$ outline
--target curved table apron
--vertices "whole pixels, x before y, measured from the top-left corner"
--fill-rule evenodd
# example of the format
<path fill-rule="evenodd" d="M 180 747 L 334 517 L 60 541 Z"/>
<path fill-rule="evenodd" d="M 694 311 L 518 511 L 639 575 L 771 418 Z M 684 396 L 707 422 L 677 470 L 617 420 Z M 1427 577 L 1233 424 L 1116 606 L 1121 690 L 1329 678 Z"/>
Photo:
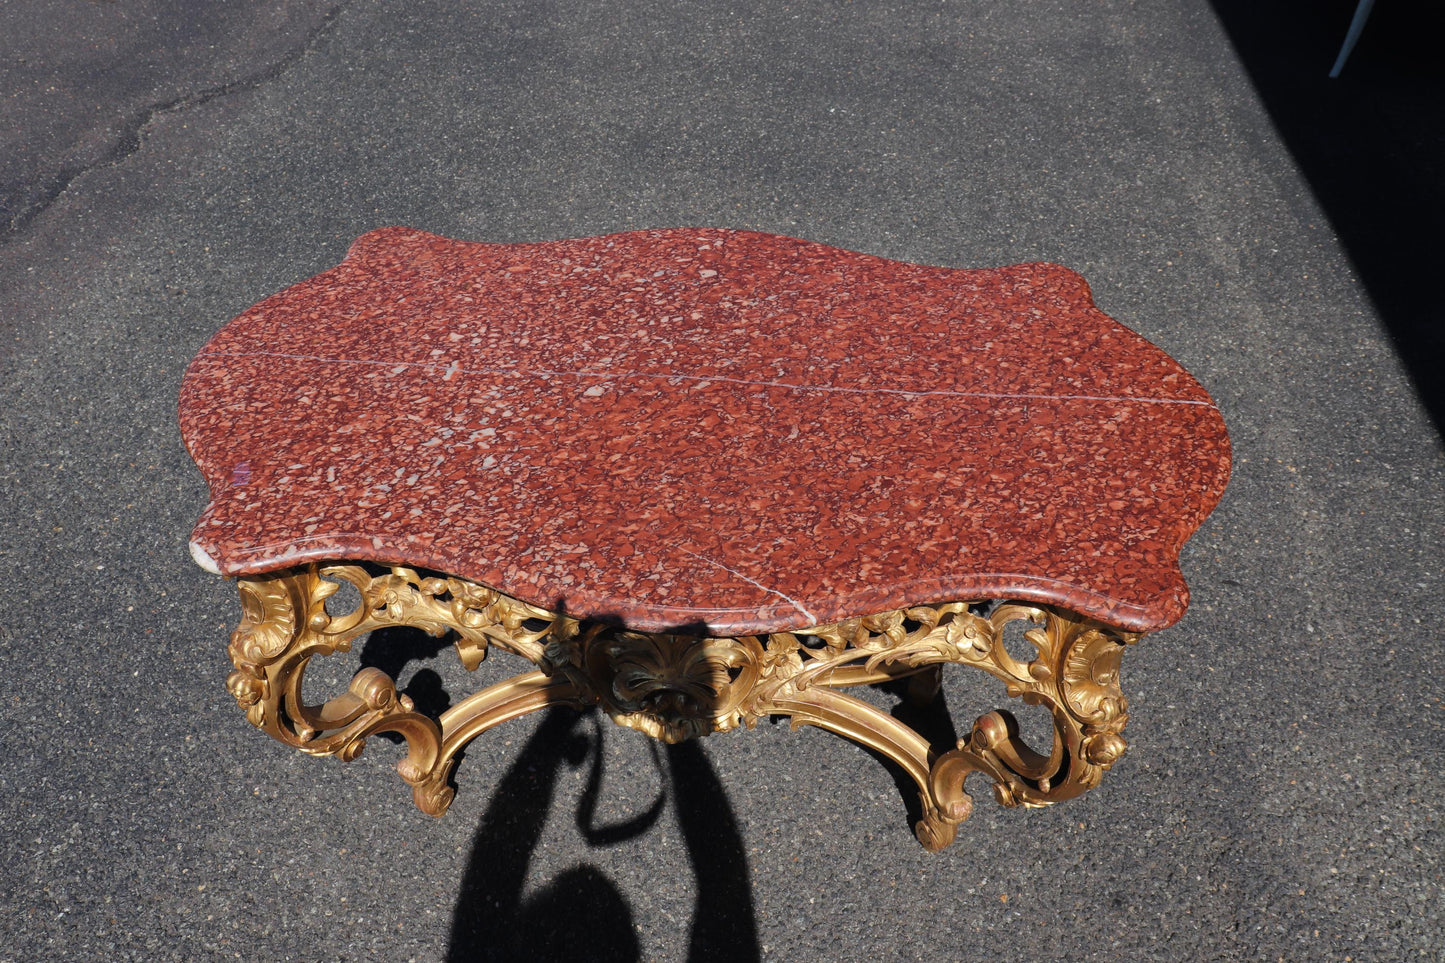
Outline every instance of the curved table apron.
<path fill-rule="evenodd" d="M 399 767 L 423 811 L 444 813 L 457 752 L 489 727 L 551 704 L 599 705 L 618 722 L 671 742 L 783 716 L 847 736 L 897 761 L 919 786 L 923 812 L 915 831 L 929 849 L 947 845 L 972 806 L 963 779 L 981 772 L 1004 805 L 1043 806 L 1090 789 L 1123 752 L 1127 704 L 1118 680 L 1122 647 L 1181 618 L 1188 601 L 1178 552 L 1219 500 L 1230 470 L 1227 431 L 1208 393 L 1168 355 L 1097 310 L 1080 276 L 1050 263 L 967 271 L 907 264 L 774 235 L 714 229 L 658 230 L 535 244 L 467 244 L 400 227 L 363 234 L 340 265 L 262 301 L 223 327 L 192 361 L 181 391 L 182 434 L 212 493 L 190 545 L 203 568 L 238 579 L 244 618 L 232 638 L 230 688 L 255 726 L 306 752 L 353 758 L 372 732 L 399 731 L 410 747 Z M 451 638 L 468 669 L 495 648 L 527 660 L 532 670 L 480 691 L 434 718 L 418 711 L 380 669 L 361 669 L 345 692 L 317 707 L 301 698 L 305 664 L 377 629 L 401 624 Z M 900 678 L 914 701 L 938 699 L 939 669 L 950 662 L 978 667 L 1054 718 L 1053 745 L 1029 747 L 1007 710 L 985 713 L 965 738 L 942 746 L 842 689 Z M 1024 656 L 1002 643 L 1011 622 L 1026 623 Z M 330 597 L 348 582 L 361 601 L 344 614 Z"/>

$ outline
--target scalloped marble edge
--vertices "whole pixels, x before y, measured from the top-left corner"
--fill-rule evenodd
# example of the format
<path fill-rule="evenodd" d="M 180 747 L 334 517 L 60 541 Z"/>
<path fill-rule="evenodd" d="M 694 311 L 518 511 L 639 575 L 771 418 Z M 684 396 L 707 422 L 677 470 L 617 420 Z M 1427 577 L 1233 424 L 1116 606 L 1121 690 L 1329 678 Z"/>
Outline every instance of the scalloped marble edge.
<path fill-rule="evenodd" d="M 550 596 L 520 579 L 504 584 L 484 577 L 486 566 L 406 544 L 407 539 L 384 535 L 335 535 L 305 537 L 223 554 L 205 537 L 204 526 L 216 503 L 216 489 L 225 481 L 206 477 L 211 496 L 188 545 L 193 559 L 203 570 L 229 578 L 278 572 L 315 561 L 357 561 L 424 568 L 479 583 L 533 605 L 579 617 L 619 623 L 640 631 L 702 630 L 710 636 L 729 637 L 791 631 L 896 608 L 964 600 L 1014 600 L 1055 605 L 1129 631 L 1152 632 L 1172 625 L 1184 615 L 1191 597 L 1179 563 L 1179 552 L 1215 509 L 1225 490 L 1232 470 L 1231 445 L 1226 431 L 1219 440 L 1220 479 L 1212 497 L 1201 500 L 1194 525 L 1180 532 L 1172 557 L 1155 567 L 1175 584 L 1153 610 L 1058 578 L 1014 573 L 977 573 L 964 577 L 911 577 L 898 584 L 917 589 L 932 582 L 934 589 L 901 594 L 882 582 L 809 608 L 741 575 L 761 590 L 781 597 L 778 606 L 698 607 L 591 598 L 585 606 L 571 607 L 567 595 Z M 1012 268 L 1043 268 L 1077 283 L 1083 300 L 1105 318 L 1173 360 L 1172 356 L 1098 307 L 1087 279 L 1073 269 L 1051 262 L 1021 262 L 989 268 L 951 268 L 869 254 L 788 235 L 716 227 L 647 229 L 537 241 L 495 242 L 458 240 L 408 227 L 388 225 L 357 236 L 340 262 L 283 288 L 253 304 L 245 313 L 263 309 L 271 300 L 346 266 L 364 268 L 367 260 L 399 242 L 418 247 L 434 241 L 479 248 L 542 249 L 567 242 L 602 241 L 631 235 L 712 232 L 775 238 L 888 264 L 952 273 L 986 273 Z M 1206 406 L 1222 416 L 1217 404 L 1193 375 L 1177 365 L 1201 397 L 1116 397 L 1082 400 Z M 886 595 L 908 601 L 881 605 L 867 600 Z M 313 538 L 327 543 L 310 550 L 298 547 Z M 194 356 L 192 366 L 208 355 L 209 342 Z M 782 387 L 805 391 L 817 386 L 778 384 Z M 1039 395 L 1044 399 L 1067 400 L 1067 396 Z"/>

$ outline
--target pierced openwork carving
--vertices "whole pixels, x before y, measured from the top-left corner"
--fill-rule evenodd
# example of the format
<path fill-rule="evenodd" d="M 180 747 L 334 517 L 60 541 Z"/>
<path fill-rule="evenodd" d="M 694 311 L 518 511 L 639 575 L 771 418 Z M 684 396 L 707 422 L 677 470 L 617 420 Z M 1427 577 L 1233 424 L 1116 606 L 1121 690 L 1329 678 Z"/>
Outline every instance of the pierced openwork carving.
<path fill-rule="evenodd" d="M 440 816 L 453 800 L 448 780 L 458 752 L 474 737 L 502 722 L 553 704 L 599 705 L 617 722 L 673 743 L 780 715 L 851 738 L 895 760 L 918 784 L 923 814 L 915 833 L 928 849 L 947 846 L 973 807 L 963 782 L 973 772 L 992 780 L 996 799 L 1005 806 L 1044 806 L 1091 789 L 1123 752 L 1127 705 L 1118 681 L 1122 648 L 1139 637 L 1048 606 L 957 602 L 890 611 L 798 631 L 732 638 L 634 632 L 549 612 L 474 583 L 397 566 L 380 575 L 356 564 L 307 565 L 278 575 L 239 579 L 244 616 L 229 645 L 235 669 L 227 684 L 252 723 L 281 741 L 312 754 L 356 758 L 369 734 L 392 730 L 405 738 L 409 751 L 398 767 L 422 810 Z M 386 674 L 372 667 L 359 671 L 345 692 L 319 706 L 307 706 L 301 696 L 303 671 L 313 656 L 348 650 L 354 638 L 394 624 L 416 627 L 438 637 L 451 633 L 464 666 L 475 670 L 494 645 L 539 667 L 477 692 L 434 719 L 417 711 Z M 928 699 L 937 691 L 939 668 L 950 663 L 972 665 L 1004 681 L 1009 695 L 1048 709 L 1055 725 L 1052 745 L 1042 752 L 1022 741 L 1013 715 L 1000 709 L 979 717 L 968 736 L 939 751 L 917 732 L 873 706 L 838 690 L 907 676 L 912 697 Z M 344 582 L 356 587 L 361 601 L 351 613 L 331 614 L 326 604 Z M 1016 658 L 1004 643 L 1005 626 L 1024 622 L 1029 658 Z"/>
<path fill-rule="evenodd" d="M 612 629 L 593 623 L 580 634 L 564 636 L 549 646 L 542 664 L 544 671 L 565 677 L 600 704 L 615 721 L 671 744 L 733 728 L 748 717 L 742 705 L 759 678 L 761 649 L 755 639 L 707 638 L 675 634 L 653 634 Z"/>

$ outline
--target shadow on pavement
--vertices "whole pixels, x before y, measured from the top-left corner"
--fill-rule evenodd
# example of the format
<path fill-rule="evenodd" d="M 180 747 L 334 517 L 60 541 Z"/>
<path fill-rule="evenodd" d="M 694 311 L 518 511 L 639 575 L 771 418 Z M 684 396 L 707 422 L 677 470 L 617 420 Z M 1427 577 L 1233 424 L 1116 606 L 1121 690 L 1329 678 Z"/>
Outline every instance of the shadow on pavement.
<path fill-rule="evenodd" d="M 433 636 L 418 628 L 405 626 L 391 626 L 370 632 L 360 650 L 359 666 L 378 668 L 394 680 L 401 680 L 406 666 L 412 661 L 433 659 L 453 644 L 453 636 Z M 423 667 L 415 672 L 398 692 L 412 699 L 417 709 L 436 719 L 451 706 L 451 697 L 445 689 L 440 675 L 433 668 Z M 405 742 L 399 733 L 387 731 L 372 736 L 398 745 Z"/>
<path fill-rule="evenodd" d="M 723 786 L 696 741 L 666 747 L 678 820 L 696 880 L 696 896 L 688 959 L 692 963 L 708 961 L 752 961 L 760 958 L 748 868 L 741 837 Z"/>
<path fill-rule="evenodd" d="M 1327 77 L 1355 12 L 1356 0 L 1328 0 L 1317 5 L 1274 0 L 1210 0 L 1269 113 L 1350 256 L 1437 430 L 1445 434 L 1445 381 L 1437 373 L 1445 348 L 1438 262 L 1445 207 L 1445 60 L 1438 53 L 1445 30 L 1445 4 L 1377 3 L 1339 79 Z"/>
<path fill-rule="evenodd" d="M 598 827 L 593 822 L 601 782 L 602 732 L 595 715 L 557 706 L 545 711 L 541 723 L 497 786 L 478 828 L 455 908 L 448 957 L 449 963 L 495 960 L 585 959 L 591 961 L 635 961 L 642 957 L 631 908 L 618 888 L 596 867 L 578 864 L 532 892 L 526 892 L 529 867 L 547 821 L 562 766 L 579 767 L 591 761 L 588 780 L 576 813 L 577 826 L 590 846 L 602 847 L 637 837 L 651 829 L 663 812 L 670 793 L 695 877 L 697 893 L 688 958 L 693 961 L 756 960 L 759 954 L 746 857 L 723 787 L 695 741 L 667 747 L 664 758 L 671 786 L 641 814 L 622 823 Z"/>

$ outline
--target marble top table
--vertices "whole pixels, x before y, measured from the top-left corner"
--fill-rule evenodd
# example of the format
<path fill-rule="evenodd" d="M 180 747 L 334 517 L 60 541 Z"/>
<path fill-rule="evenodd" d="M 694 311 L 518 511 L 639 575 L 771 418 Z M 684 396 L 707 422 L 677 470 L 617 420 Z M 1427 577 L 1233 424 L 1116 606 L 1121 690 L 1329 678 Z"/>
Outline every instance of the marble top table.
<path fill-rule="evenodd" d="M 1221 497 L 1230 469 L 1226 427 L 1207 392 L 1167 354 L 1097 310 L 1080 275 L 1050 263 L 972 271 L 911 265 L 781 236 L 715 229 L 658 230 L 535 244 L 467 244 L 400 227 L 362 235 L 340 265 L 262 301 L 222 328 L 191 362 L 181 393 L 182 433 L 212 492 L 190 546 L 203 568 L 238 579 L 245 614 L 232 640 L 231 689 L 258 727 L 309 752 L 354 756 L 369 733 L 401 731 L 411 748 L 400 768 L 425 811 L 445 811 L 455 752 L 486 728 L 548 704 L 600 705 L 620 722 L 672 741 L 783 715 L 854 738 L 897 760 L 920 785 L 924 845 L 945 846 L 970 807 L 963 776 L 986 772 L 1004 804 L 1043 805 L 1088 789 L 1122 752 L 1126 703 L 1117 681 L 1121 647 L 1182 617 L 1188 600 L 1178 552 Z M 307 661 L 387 624 L 451 635 L 469 668 L 495 647 L 527 660 L 533 670 L 477 693 L 432 720 L 372 668 L 322 707 L 303 704 L 299 679 Z M 1055 716 L 1054 746 L 1027 747 L 1007 711 L 988 712 L 956 746 L 940 746 L 841 689 L 904 678 L 914 699 L 933 699 L 942 664 L 974 664 Z M 1001 642 L 1005 625 L 1022 619 L 1037 657 L 1018 659 Z M 348 581 L 362 601 L 345 614 L 325 600 Z"/>

